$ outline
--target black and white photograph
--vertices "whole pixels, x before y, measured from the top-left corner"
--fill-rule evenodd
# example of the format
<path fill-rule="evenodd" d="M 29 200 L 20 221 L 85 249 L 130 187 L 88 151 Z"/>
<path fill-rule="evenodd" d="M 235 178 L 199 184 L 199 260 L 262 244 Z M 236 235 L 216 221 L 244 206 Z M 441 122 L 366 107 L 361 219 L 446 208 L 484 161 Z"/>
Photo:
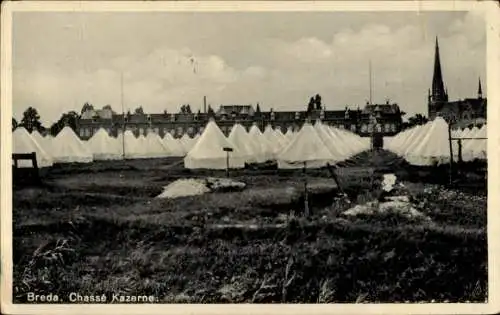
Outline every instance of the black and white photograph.
<path fill-rule="evenodd" d="M 413 304 L 464 304 L 456 309 L 471 313 L 491 304 L 491 241 L 491 195 L 499 195 L 488 161 L 497 155 L 498 136 L 491 138 L 495 129 L 498 101 L 489 97 L 495 91 L 490 57 L 499 38 L 489 38 L 491 12 L 499 8 L 498 3 L 487 1 L 447 4 L 406 2 L 395 10 L 371 10 L 368 2 L 365 10 L 347 4 L 303 2 L 301 9 L 286 10 L 286 3 L 269 3 L 269 7 L 252 11 L 247 3 L 150 2 L 106 3 L 64 2 L 27 9 L 23 2 L 2 4 L 2 26 L 8 20 L 9 48 L 2 47 L 2 89 L 2 228 L 9 225 L 8 241 L 2 241 L 2 286 L 9 284 L 8 295 L 2 294 L 2 307 L 62 304 L 77 309 L 88 304 L 142 305 L 191 304 L 400 304 L 400 312 L 409 313 Z"/>

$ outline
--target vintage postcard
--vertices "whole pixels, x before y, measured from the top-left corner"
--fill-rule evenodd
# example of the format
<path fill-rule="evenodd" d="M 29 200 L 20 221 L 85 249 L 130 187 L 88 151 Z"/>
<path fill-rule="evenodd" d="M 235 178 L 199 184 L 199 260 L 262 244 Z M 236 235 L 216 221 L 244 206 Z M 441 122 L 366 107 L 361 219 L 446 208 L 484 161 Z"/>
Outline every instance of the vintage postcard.
<path fill-rule="evenodd" d="M 1 111 L 1 312 L 8 314 L 161 314 L 288 313 L 341 314 L 486 314 L 499 312 L 499 166 L 500 70 L 500 7 L 497 1 L 320 1 L 288 2 L 216 1 L 8 2 L 2 2 Z"/>

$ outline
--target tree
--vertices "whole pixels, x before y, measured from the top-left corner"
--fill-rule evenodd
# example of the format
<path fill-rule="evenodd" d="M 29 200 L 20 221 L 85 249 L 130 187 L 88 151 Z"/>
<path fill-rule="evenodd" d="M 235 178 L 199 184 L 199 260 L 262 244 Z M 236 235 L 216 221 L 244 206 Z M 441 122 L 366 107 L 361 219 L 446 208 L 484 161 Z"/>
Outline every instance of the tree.
<path fill-rule="evenodd" d="M 180 112 L 184 114 L 191 114 L 192 112 L 189 104 L 185 104 L 181 106 Z"/>
<path fill-rule="evenodd" d="M 12 130 L 15 130 L 17 128 L 18 124 L 17 120 L 14 118 L 12 118 Z"/>
<path fill-rule="evenodd" d="M 261 113 L 261 111 L 259 103 L 257 103 L 256 108 L 256 113 L 259 114 Z"/>
<path fill-rule="evenodd" d="M 143 110 L 142 106 L 140 106 L 135 109 L 135 114 L 143 115 L 144 114 L 144 110 Z"/>
<path fill-rule="evenodd" d="M 412 125 L 422 125 L 428 122 L 428 119 L 421 114 L 417 114 L 409 118 L 409 123 Z"/>
<path fill-rule="evenodd" d="M 87 111 L 94 110 L 94 109 L 93 105 L 87 102 L 86 102 L 83 106 L 81 110 L 81 114 L 82 114 Z"/>
<path fill-rule="evenodd" d="M 44 129 L 40 121 L 40 117 L 36 109 L 32 107 L 30 107 L 23 113 L 23 117 L 20 125 L 24 127 L 27 131 L 31 133 L 34 129 L 40 132 Z"/>
<path fill-rule="evenodd" d="M 73 111 L 69 111 L 71 112 L 63 113 L 59 120 L 50 127 L 50 132 L 52 136 L 56 136 L 65 126 L 69 126 L 76 133 L 77 131 L 78 121 L 80 117 L 77 112 Z"/>
<path fill-rule="evenodd" d="M 428 122 L 428 118 L 424 116 L 421 114 L 416 114 L 413 116 L 408 118 L 408 121 L 403 123 L 402 125 L 402 129 L 406 129 L 411 128 L 415 126 L 422 125 L 426 124 Z"/>
<path fill-rule="evenodd" d="M 320 110 L 322 109 L 321 96 L 318 94 L 316 94 L 314 98 L 314 102 L 315 108 L 316 110 Z"/>
<path fill-rule="evenodd" d="M 314 102 L 315 102 L 313 97 L 311 97 L 308 104 L 307 108 L 307 112 L 309 113 L 313 111 L 314 109 Z"/>

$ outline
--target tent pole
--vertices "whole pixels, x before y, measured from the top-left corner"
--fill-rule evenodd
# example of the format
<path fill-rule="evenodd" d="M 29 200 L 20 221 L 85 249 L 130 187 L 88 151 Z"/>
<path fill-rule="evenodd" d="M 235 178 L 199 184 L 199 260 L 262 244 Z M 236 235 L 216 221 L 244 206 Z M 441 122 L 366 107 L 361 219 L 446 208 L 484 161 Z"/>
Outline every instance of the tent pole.
<path fill-rule="evenodd" d="M 226 151 L 226 177 L 229 177 L 229 151 Z"/>
<path fill-rule="evenodd" d="M 304 207 L 305 216 L 308 217 L 309 217 L 309 210 L 308 199 L 307 180 L 307 175 L 306 170 L 307 166 L 307 162 L 304 162 L 303 175 L 304 173 L 304 203 L 305 209 Z"/>

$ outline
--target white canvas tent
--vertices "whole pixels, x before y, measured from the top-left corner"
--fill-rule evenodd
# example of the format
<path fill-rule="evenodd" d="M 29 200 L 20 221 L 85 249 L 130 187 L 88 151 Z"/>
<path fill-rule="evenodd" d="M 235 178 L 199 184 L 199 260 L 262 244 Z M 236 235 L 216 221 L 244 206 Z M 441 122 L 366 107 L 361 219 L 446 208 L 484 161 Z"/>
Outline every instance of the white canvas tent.
<path fill-rule="evenodd" d="M 89 148 L 82 142 L 68 125 L 61 130 L 57 136 L 53 139 L 51 147 L 51 154 L 53 158 L 54 163 L 89 163 L 93 161 L 93 155 Z"/>
<path fill-rule="evenodd" d="M 328 127 L 324 125 L 318 120 L 314 125 L 314 129 L 323 142 L 327 147 L 332 156 L 333 160 L 336 162 L 342 161 L 351 155 L 342 148 L 346 147 L 345 143 L 338 138 L 333 138 L 336 136 L 332 133 L 331 133 Z"/>
<path fill-rule="evenodd" d="M 184 150 L 184 154 L 188 154 L 186 153 L 193 147 L 195 143 L 195 139 L 191 138 L 186 132 L 179 140 Z"/>
<path fill-rule="evenodd" d="M 44 149 L 28 132 L 24 127 L 17 127 L 13 132 L 13 144 L 12 153 L 21 154 L 25 154 L 34 152 L 36 155 L 37 166 L 41 168 L 45 167 L 49 167 L 53 165 L 53 159 Z M 25 167 L 31 167 L 33 166 L 31 161 L 23 160 L 18 160 L 18 167 L 24 168 Z"/>
<path fill-rule="evenodd" d="M 237 123 L 232 127 L 230 134 L 227 139 L 240 151 L 241 155 L 245 157 L 245 162 L 249 163 L 264 162 L 264 157 L 260 149 L 260 147 L 249 135 L 241 124 Z"/>
<path fill-rule="evenodd" d="M 160 136 L 157 134 L 153 132 L 149 132 L 145 138 L 145 145 L 146 157 L 151 158 L 156 158 L 168 156 L 168 148 L 164 146 L 163 142 Z"/>
<path fill-rule="evenodd" d="M 419 141 L 416 145 L 411 147 L 405 154 L 405 159 L 412 164 L 421 166 L 448 163 L 450 162 L 450 152 L 448 130 L 448 125 L 444 119 L 439 116 L 432 121 L 428 122 L 422 129 L 421 134 L 415 141 Z M 456 142 L 453 146 L 453 154 L 456 158 L 458 151 Z"/>
<path fill-rule="evenodd" d="M 286 139 L 287 137 L 288 142 L 292 141 L 294 136 L 294 133 L 290 127 L 285 134 Z"/>
<path fill-rule="evenodd" d="M 125 133 L 119 136 L 117 140 L 121 143 L 124 142 L 123 147 L 124 145 L 125 157 L 129 159 L 142 158 L 146 158 L 145 147 L 145 142 L 143 137 L 136 138 L 131 130 L 126 130 Z M 120 139 L 124 136 L 124 140 Z"/>
<path fill-rule="evenodd" d="M 50 140 L 53 138 L 49 136 L 51 135 L 45 137 L 41 135 L 38 131 L 34 130 L 33 130 L 31 134 L 31 135 L 36 142 L 47 152 L 47 151 L 50 147 Z"/>
<path fill-rule="evenodd" d="M 262 158 L 266 161 L 275 159 L 275 153 L 274 155 L 273 145 L 262 133 L 255 123 L 250 129 L 249 131 L 249 135 L 254 142 L 257 143 L 260 148 L 258 151 L 262 154 Z"/>
<path fill-rule="evenodd" d="M 402 156 L 403 155 L 405 150 L 411 142 L 414 136 L 419 130 L 420 126 L 416 127 L 414 127 L 410 129 L 406 130 L 401 133 L 397 135 L 388 143 L 387 148 L 389 150 L 395 153 L 400 156 Z"/>
<path fill-rule="evenodd" d="M 287 145 L 277 156 L 278 168 L 283 169 L 303 168 L 305 163 L 306 168 L 318 168 L 326 166 L 327 163 L 334 163 L 335 159 L 325 144 L 310 123 L 304 123 L 301 129 L 294 138 L 292 142 Z"/>
<path fill-rule="evenodd" d="M 271 125 L 267 125 L 264 131 L 263 135 L 271 145 L 271 149 L 273 153 L 274 154 L 278 154 L 285 145 L 284 140 L 282 139 L 276 134 Z"/>
<path fill-rule="evenodd" d="M 478 138 L 473 140 L 463 140 L 462 157 L 464 161 L 470 161 L 475 159 L 486 160 L 487 158 L 487 139 L 480 139 L 483 138 L 487 138 L 487 126 L 483 124 L 482 128 L 475 128 L 478 130 L 474 130 L 474 133 L 469 137 L 474 138 Z"/>
<path fill-rule="evenodd" d="M 122 158 L 122 144 L 118 142 L 118 139 L 109 136 L 106 130 L 101 128 L 86 142 L 92 152 L 94 160 L 114 160 Z"/>
<path fill-rule="evenodd" d="M 234 145 L 227 139 L 214 121 L 210 120 L 204 130 L 197 142 L 184 158 L 184 164 L 186 168 L 193 169 L 225 169 L 227 154 L 229 154 L 229 168 L 244 168 L 245 159 Z M 232 148 L 233 152 L 226 153 L 222 148 Z"/>
<path fill-rule="evenodd" d="M 166 133 L 163 139 L 162 140 L 163 145 L 168 148 L 169 152 L 169 156 L 174 156 L 179 157 L 184 156 L 186 155 L 185 150 L 180 141 L 179 140 L 174 138 L 170 133 Z"/>

